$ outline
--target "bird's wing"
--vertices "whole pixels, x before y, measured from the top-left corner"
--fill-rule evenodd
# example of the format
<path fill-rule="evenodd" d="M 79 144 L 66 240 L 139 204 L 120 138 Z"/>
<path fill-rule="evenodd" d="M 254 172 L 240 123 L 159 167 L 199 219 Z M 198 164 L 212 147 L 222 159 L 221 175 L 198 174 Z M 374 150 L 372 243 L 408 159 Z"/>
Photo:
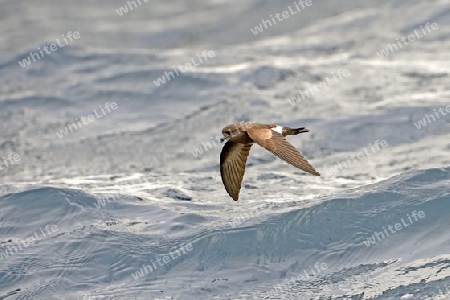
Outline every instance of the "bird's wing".
<path fill-rule="evenodd" d="M 244 175 L 246 164 L 247 158 L 249 154 L 250 149 L 252 145 L 251 143 L 247 144 L 235 143 L 228 140 L 224 146 L 221 152 L 220 157 L 220 167 L 221 177 L 226 190 L 233 200 L 238 201 L 241 184 Z"/>
<path fill-rule="evenodd" d="M 296 148 L 291 144 L 280 134 L 271 129 L 267 129 L 247 128 L 247 134 L 257 143 L 263 147 L 288 163 L 304 171 L 312 174 L 320 177 L 320 173 L 316 171 Z"/>

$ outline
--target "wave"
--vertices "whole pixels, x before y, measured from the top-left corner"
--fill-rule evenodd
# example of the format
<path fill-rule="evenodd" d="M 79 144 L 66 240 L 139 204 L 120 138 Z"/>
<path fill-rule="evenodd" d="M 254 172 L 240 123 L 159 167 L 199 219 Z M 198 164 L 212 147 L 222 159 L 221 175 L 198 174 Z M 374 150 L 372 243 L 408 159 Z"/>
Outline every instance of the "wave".
<path fill-rule="evenodd" d="M 43 297 L 49 293 L 75 299 L 80 291 L 91 290 L 89 297 L 133 295 L 139 299 L 138 294 L 155 295 L 168 295 L 184 299 L 202 294 L 205 298 L 227 294 L 231 297 L 275 296 L 288 297 L 300 292 L 307 295 L 326 291 L 331 297 L 364 295 L 363 299 L 377 299 L 382 296 L 401 296 L 409 292 L 415 297 L 430 295 L 430 284 L 436 288 L 431 294 L 436 294 L 450 283 L 448 247 L 448 235 L 442 234 L 450 224 L 447 215 L 450 197 L 450 168 L 409 171 L 384 181 L 312 201 L 299 201 L 291 199 L 282 203 L 265 203 L 266 207 L 253 214 L 248 211 L 218 221 L 194 204 L 179 199 L 170 210 L 150 199 L 123 195 L 117 196 L 103 206 L 94 205 L 103 197 L 88 190 L 42 187 L 4 194 L 0 197 L 2 230 L 0 250 L 3 268 L 0 274 L 0 289 L 5 297 L 18 289 L 16 296 L 22 299 L 29 297 Z M 158 266 L 156 260 L 188 244 L 193 245 L 191 250 Z M 137 277 L 132 275 L 153 263 L 157 267 Z M 36 241 L 19 249 L 20 242 L 31 237 L 36 237 Z M 185 274 L 194 274 L 196 285 L 191 287 Z M 183 213 L 178 213 L 179 206 L 192 205 Z M 186 288 L 182 291 L 175 288 L 181 281 Z M 163 282 L 162 292 L 153 292 Z"/>

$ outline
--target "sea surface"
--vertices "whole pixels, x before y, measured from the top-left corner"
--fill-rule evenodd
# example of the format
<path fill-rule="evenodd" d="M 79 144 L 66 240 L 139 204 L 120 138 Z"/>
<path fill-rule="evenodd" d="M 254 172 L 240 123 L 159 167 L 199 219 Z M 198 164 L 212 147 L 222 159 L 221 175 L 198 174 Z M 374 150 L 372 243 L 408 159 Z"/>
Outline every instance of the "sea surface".
<path fill-rule="evenodd" d="M 133 7 L 123 0 L 0 0 L 0 299 L 90 299 L 322 299 L 450 299 L 450 13 L 450 0 L 399 0 L 313 0 L 302 9 L 300 1 L 236 0 L 142 0 Z M 225 125 L 242 122 L 273 123 L 284 126 L 309 128 L 310 132 L 288 138 L 323 176 L 315 177 L 294 168 L 257 145 L 252 147 L 238 203 L 226 194 L 220 178 L 219 157 L 222 146 L 216 140 Z"/>

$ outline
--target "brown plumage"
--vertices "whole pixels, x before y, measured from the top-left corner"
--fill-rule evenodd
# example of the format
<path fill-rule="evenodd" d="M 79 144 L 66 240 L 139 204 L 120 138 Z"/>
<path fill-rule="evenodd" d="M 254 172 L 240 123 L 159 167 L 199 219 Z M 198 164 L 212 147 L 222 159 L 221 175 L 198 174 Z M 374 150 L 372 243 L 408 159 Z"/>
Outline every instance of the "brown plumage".
<path fill-rule="evenodd" d="M 309 131 L 303 127 L 299 128 L 280 127 L 274 124 L 242 123 L 228 125 L 222 129 L 222 133 L 225 138 L 222 139 L 227 141 L 221 152 L 220 159 L 220 165 L 221 177 L 226 190 L 231 197 L 236 201 L 238 201 L 241 185 L 245 171 L 246 162 L 250 149 L 254 142 L 258 144 L 293 166 L 317 176 L 321 175 L 314 169 L 297 149 L 285 139 L 285 135 L 295 135 Z"/>

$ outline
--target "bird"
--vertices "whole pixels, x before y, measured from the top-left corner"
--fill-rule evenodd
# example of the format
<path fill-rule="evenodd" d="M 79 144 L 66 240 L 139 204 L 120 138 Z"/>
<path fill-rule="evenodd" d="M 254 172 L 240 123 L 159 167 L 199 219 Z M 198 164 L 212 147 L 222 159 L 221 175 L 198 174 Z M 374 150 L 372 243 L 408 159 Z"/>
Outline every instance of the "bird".
<path fill-rule="evenodd" d="M 252 145 L 256 143 L 293 166 L 319 177 L 320 173 L 314 169 L 298 150 L 284 138 L 288 135 L 296 135 L 310 131 L 304 127 L 298 128 L 283 127 L 275 124 L 267 124 L 247 122 L 239 122 L 241 123 L 232 124 L 225 126 L 222 130 L 223 138 L 219 139 L 221 143 L 226 142 L 220 154 L 220 170 L 222 181 L 227 192 L 234 201 L 238 201 L 242 182 L 245 171 L 246 163 Z"/>

